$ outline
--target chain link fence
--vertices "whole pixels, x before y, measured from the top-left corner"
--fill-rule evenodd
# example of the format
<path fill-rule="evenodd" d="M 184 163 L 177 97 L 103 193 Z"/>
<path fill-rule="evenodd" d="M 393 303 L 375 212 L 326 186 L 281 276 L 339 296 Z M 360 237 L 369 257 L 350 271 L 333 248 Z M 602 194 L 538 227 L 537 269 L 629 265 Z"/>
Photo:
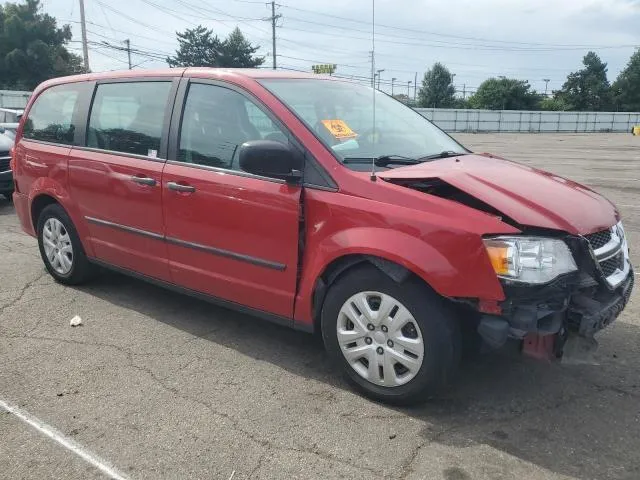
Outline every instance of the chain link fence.
<path fill-rule="evenodd" d="M 5 108 L 24 109 L 26 106 L 29 98 L 32 92 L 25 91 L 0 90 L 0 108 Z"/>
<path fill-rule="evenodd" d="M 419 113 L 447 132 L 489 132 L 554 133 L 609 132 L 620 132 L 631 133 L 633 127 L 640 124 L 640 113 L 612 112 L 576 112 L 506 111 L 459 109 L 442 109 L 416 108 Z"/>

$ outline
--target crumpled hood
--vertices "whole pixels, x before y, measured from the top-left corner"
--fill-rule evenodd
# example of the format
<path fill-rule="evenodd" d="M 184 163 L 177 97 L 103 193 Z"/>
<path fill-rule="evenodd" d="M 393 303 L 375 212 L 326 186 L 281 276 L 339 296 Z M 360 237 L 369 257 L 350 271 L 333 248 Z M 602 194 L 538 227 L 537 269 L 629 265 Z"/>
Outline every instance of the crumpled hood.
<path fill-rule="evenodd" d="M 614 205 L 602 196 L 587 187 L 553 174 L 492 156 L 471 154 L 458 157 L 437 160 L 377 173 L 379 177 L 392 182 L 403 180 L 423 180 L 438 179 L 449 184 L 487 204 L 522 225 L 560 230 L 575 234 L 587 234 L 605 229 L 616 223 L 618 215 Z"/>

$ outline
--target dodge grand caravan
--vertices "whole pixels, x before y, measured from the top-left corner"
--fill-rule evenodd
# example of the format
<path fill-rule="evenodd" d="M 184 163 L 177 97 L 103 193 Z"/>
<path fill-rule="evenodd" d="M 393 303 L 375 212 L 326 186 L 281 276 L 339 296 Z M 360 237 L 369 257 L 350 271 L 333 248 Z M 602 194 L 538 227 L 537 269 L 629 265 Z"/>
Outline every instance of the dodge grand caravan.
<path fill-rule="evenodd" d="M 354 385 L 369 396 L 389 402 L 419 402 L 454 374 L 464 333 L 470 330 L 492 348 L 516 341 L 527 355 L 557 359 L 571 336 L 590 339 L 619 315 L 630 297 L 634 279 L 624 230 L 615 206 L 590 189 L 566 179 L 488 154 L 474 154 L 415 112 L 379 91 L 333 78 L 258 70 L 189 69 L 93 74 L 50 80 L 35 89 L 18 130 L 14 152 L 15 206 L 24 231 L 37 237 L 45 267 L 58 282 L 77 285 L 100 265 L 306 331 L 320 331 L 329 354 Z"/>

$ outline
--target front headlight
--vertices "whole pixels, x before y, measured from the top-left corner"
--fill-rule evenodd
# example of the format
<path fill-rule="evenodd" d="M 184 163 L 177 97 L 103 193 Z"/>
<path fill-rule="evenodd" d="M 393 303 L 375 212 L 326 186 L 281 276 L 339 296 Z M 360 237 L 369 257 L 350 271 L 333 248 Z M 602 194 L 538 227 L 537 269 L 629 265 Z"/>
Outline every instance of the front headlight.
<path fill-rule="evenodd" d="M 492 265 L 497 275 L 501 278 L 524 283 L 539 284 L 547 283 L 560 275 L 578 270 L 569 248 L 564 241 L 556 239 L 536 237 L 496 237 L 483 240 Z"/>

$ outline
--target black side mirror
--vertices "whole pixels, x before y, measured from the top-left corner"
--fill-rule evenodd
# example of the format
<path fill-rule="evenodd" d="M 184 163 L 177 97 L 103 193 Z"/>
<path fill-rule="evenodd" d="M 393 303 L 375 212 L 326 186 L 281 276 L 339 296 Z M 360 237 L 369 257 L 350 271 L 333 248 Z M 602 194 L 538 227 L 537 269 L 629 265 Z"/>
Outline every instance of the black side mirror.
<path fill-rule="evenodd" d="M 290 183 L 298 183 L 302 176 L 302 157 L 288 145 L 276 141 L 268 140 L 254 140 L 246 142 L 240 146 L 238 154 L 240 168 L 246 172 L 261 176 L 273 178 L 283 179 Z"/>

